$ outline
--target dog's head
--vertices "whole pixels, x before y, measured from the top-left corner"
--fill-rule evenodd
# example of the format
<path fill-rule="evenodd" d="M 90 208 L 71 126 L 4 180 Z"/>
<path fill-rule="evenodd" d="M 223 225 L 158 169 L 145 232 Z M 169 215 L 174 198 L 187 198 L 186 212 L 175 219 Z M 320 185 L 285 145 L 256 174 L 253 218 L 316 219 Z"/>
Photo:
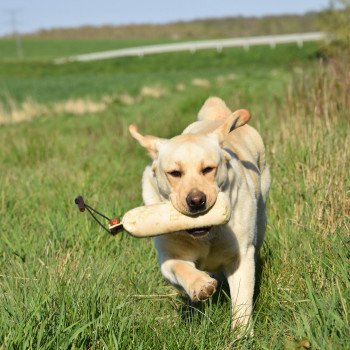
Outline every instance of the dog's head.
<path fill-rule="evenodd" d="M 168 139 L 164 139 L 153 136 L 140 134 L 135 125 L 130 125 L 129 129 L 131 134 L 141 145 L 147 149 L 153 160 L 152 168 L 155 175 L 159 190 L 162 196 L 169 199 L 177 210 L 186 215 L 194 215 L 209 210 L 214 204 L 221 186 L 223 186 L 227 180 L 227 163 L 231 158 L 230 154 L 222 148 L 223 143 L 228 134 L 234 129 L 245 124 L 249 120 L 250 116 L 249 112 L 245 110 L 240 110 L 233 113 L 215 130 L 207 134 L 184 134 Z"/>

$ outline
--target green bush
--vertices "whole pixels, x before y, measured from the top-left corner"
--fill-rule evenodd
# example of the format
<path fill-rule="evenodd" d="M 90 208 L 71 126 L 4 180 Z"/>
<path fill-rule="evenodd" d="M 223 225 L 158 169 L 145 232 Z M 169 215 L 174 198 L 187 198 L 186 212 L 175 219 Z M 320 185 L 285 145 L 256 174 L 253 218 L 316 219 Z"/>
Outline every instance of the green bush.
<path fill-rule="evenodd" d="M 326 32 L 329 34 L 331 40 L 330 41 L 326 48 L 326 53 L 330 54 L 350 56 L 350 0 L 333 0 L 330 7 L 326 12 L 322 12 L 320 16 L 321 24 Z"/>

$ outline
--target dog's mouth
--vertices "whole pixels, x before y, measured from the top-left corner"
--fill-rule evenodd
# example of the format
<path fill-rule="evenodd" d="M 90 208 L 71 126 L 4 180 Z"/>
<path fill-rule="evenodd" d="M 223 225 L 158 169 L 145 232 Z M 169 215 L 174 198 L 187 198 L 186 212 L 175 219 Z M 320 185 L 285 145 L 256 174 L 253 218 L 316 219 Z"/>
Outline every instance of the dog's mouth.
<path fill-rule="evenodd" d="M 196 228 L 188 230 L 187 231 L 190 235 L 196 238 L 200 238 L 205 236 L 210 233 L 209 232 L 212 227 L 213 226 L 207 227 Z"/>

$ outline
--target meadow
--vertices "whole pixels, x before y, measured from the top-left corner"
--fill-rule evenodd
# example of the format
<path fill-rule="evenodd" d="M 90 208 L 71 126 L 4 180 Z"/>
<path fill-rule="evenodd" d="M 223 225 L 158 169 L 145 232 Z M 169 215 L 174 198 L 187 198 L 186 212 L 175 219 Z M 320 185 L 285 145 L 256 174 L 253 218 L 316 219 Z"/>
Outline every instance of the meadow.
<path fill-rule="evenodd" d="M 350 294 L 349 269 L 350 157 L 349 108 L 350 71 L 346 62 L 319 62 L 319 46 L 309 43 L 302 50 L 293 45 L 282 45 L 273 50 L 263 47 L 225 50 L 221 53 L 205 51 L 62 65 L 54 65 L 50 60 L 63 52 L 48 48 L 48 54 L 33 52 L 32 59 L 18 61 L 0 53 L 0 307 L 0 349 L 330 349 L 347 349 L 350 342 L 349 306 Z M 261 254 L 262 270 L 256 296 L 254 315 L 254 337 L 237 340 L 230 328 L 230 300 L 225 288 L 207 303 L 192 305 L 162 278 L 151 239 L 137 240 L 123 233 L 114 238 L 106 234 L 85 214 L 78 213 L 73 201 L 76 194 L 83 194 L 88 202 L 110 216 L 119 215 L 141 203 L 141 174 L 149 159 L 128 133 L 127 126 L 135 122 L 143 132 L 164 137 L 174 136 L 194 119 L 202 103 L 210 94 L 222 97 L 232 109 L 249 108 L 253 115 L 251 124 L 259 130 L 265 142 L 273 180 L 269 202 L 267 236 Z M 80 52 L 80 48 L 71 47 L 64 52 Z"/>

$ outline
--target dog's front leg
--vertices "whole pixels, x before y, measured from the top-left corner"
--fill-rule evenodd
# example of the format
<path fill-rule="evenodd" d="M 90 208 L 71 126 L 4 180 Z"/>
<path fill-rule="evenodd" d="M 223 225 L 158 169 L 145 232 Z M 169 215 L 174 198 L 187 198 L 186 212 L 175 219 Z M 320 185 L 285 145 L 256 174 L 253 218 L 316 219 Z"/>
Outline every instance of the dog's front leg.
<path fill-rule="evenodd" d="M 239 327 L 243 333 L 247 328 L 252 314 L 253 298 L 255 278 L 255 258 L 254 260 L 255 250 L 254 246 L 250 246 L 246 251 L 240 253 L 240 255 L 236 262 L 231 265 L 233 266 L 228 266 L 225 272 L 229 285 L 232 304 L 232 328 Z"/>
<path fill-rule="evenodd" d="M 163 275 L 167 279 L 172 283 L 183 288 L 190 297 L 192 301 L 203 301 L 211 297 L 214 293 L 217 287 L 218 281 L 212 278 L 206 273 L 202 271 L 198 270 L 193 262 L 175 259 L 167 259 L 161 263 L 161 270 Z"/>

